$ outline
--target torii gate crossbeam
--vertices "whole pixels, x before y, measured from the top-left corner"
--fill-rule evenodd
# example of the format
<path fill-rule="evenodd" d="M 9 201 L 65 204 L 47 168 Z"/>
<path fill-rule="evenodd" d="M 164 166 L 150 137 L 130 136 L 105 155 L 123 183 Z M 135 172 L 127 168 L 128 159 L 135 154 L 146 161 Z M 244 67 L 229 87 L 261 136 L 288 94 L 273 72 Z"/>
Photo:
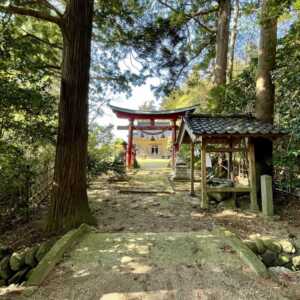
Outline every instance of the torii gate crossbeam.
<path fill-rule="evenodd" d="M 183 116 L 188 113 L 192 113 L 196 108 L 195 106 L 179 109 L 173 110 L 149 111 L 132 110 L 109 105 L 109 106 L 118 118 L 128 119 L 129 123 L 128 126 L 122 126 L 118 129 L 128 129 L 128 141 L 126 157 L 126 163 L 128 168 L 132 168 L 133 164 L 133 130 L 162 130 L 161 126 L 155 126 L 155 120 L 170 120 L 170 126 L 164 126 L 164 130 L 172 130 L 172 166 L 175 167 L 175 162 L 176 154 L 178 147 L 176 144 L 176 131 L 177 127 L 176 122 Z M 136 126 L 134 123 L 135 120 L 150 120 L 151 124 L 150 126 Z"/>

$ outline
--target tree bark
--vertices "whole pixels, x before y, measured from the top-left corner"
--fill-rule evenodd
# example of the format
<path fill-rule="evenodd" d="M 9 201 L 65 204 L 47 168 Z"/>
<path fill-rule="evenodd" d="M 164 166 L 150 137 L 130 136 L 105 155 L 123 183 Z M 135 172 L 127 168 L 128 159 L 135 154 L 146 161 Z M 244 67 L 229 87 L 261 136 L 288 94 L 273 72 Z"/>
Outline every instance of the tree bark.
<path fill-rule="evenodd" d="M 275 90 L 274 85 L 272 81 L 271 74 L 275 66 L 276 49 L 277 39 L 277 16 L 272 16 L 270 6 L 271 0 L 263 0 L 261 10 L 261 22 L 260 39 L 258 59 L 258 63 L 256 83 L 256 95 L 255 112 L 257 119 L 268 122 L 273 123 L 274 105 L 274 96 Z"/>
<path fill-rule="evenodd" d="M 62 26 L 63 42 L 63 58 L 59 113 L 59 125 L 57 141 L 55 165 L 53 190 L 50 209 L 48 219 L 48 230 L 52 231 L 66 229 L 78 226 L 82 223 L 94 224 L 88 204 L 86 176 L 87 164 L 88 118 L 88 97 L 89 73 L 91 54 L 92 16 L 93 18 L 93 0 L 70 0 L 67 6 Z"/>
<path fill-rule="evenodd" d="M 258 59 L 258 65 L 256 83 L 256 93 L 255 114 L 257 119 L 266 122 L 273 123 L 274 108 L 275 88 L 272 80 L 271 73 L 275 66 L 276 49 L 277 39 L 277 15 L 272 15 L 271 0 L 263 0 L 261 6 L 261 20 L 260 39 Z M 273 148 L 272 141 L 264 138 L 255 139 L 256 170 L 257 174 L 258 187 L 260 187 L 260 175 L 273 175 L 273 169 L 272 156 Z"/>
<path fill-rule="evenodd" d="M 230 48 L 229 61 L 229 70 L 228 74 L 229 82 L 231 82 L 233 77 L 234 58 L 235 54 L 235 48 L 237 36 L 238 28 L 238 22 L 240 11 L 240 5 L 239 0 L 235 0 L 234 12 L 233 17 L 233 23 L 231 32 L 230 37 L 230 45 L 229 50 Z"/>
<path fill-rule="evenodd" d="M 230 0 L 219 0 L 218 24 L 217 28 L 216 47 L 216 53 L 215 76 L 215 82 L 216 86 L 222 85 L 226 84 L 226 78 L 228 55 L 229 30 L 231 8 L 231 4 Z"/>

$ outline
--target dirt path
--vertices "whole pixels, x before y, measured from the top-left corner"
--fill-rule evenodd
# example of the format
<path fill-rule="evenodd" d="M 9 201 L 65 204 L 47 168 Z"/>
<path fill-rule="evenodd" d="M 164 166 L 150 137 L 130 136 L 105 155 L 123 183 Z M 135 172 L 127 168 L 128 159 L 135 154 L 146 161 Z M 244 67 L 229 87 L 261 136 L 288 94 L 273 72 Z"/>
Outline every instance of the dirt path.
<path fill-rule="evenodd" d="M 253 233 L 269 234 L 284 237 L 288 235 L 286 222 L 268 221 L 250 212 L 235 210 L 217 210 L 204 211 L 199 208 L 199 197 L 189 197 L 189 183 L 171 183 L 168 177 L 172 174 L 163 162 L 155 166 L 150 162 L 145 162 L 140 170 L 130 173 L 127 181 L 113 181 L 106 177 L 99 178 L 92 183 L 89 190 L 90 205 L 98 221 L 97 231 L 86 236 L 75 249 L 70 252 L 38 291 L 29 299 L 84 300 L 134 300 L 141 299 L 145 300 L 176 299 L 188 300 L 217 299 L 283 299 L 282 293 L 286 291 L 270 280 L 257 278 L 232 250 L 225 247 L 224 242 L 213 234 L 216 225 L 222 225 L 237 233 L 243 238 Z"/>
<path fill-rule="evenodd" d="M 120 181 L 110 182 L 108 178 L 102 177 L 94 181 L 90 188 L 89 193 L 90 204 L 98 221 L 98 228 L 100 232 L 168 232 L 172 231 L 177 232 L 187 232 L 212 229 L 216 225 L 222 225 L 239 234 L 242 238 L 246 238 L 249 234 L 256 233 L 284 236 L 288 235 L 286 223 L 282 222 L 266 220 L 248 211 L 234 210 L 213 209 L 208 212 L 200 209 L 200 194 L 193 198 L 189 194 L 189 182 L 180 182 L 174 183 L 170 181 L 171 170 L 167 168 L 153 169 L 153 165 L 151 161 L 150 163 L 143 164 L 144 168 L 129 174 L 129 181 Z M 196 191 L 200 190 L 199 182 L 195 184 Z"/>

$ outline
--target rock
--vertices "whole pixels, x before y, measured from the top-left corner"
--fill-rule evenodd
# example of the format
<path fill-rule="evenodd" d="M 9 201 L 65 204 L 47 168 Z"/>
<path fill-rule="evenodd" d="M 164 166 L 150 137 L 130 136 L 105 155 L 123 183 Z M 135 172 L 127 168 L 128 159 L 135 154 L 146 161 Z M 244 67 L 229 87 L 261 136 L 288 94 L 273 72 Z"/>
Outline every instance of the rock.
<path fill-rule="evenodd" d="M 49 241 L 43 242 L 39 247 L 35 254 L 35 257 L 38 262 L 40 262 L 45 255 L 51 248 L 53 244 L 53 241 L 51 240 Z"/>
<path fill-rule="evenodd" d="M 13 271 L 17 271 L 21 270 L 21 269 L 25 264 L 25 256 L 24 252 L 22 253 L 18 252 L 14 252 L 11 256 L 10 259 L 9 264 L 10 262 L 10 267 Z"/>
<path fill-rule="evenodd" d="M 235 199 L 231 197 L 232 198 L 227 199 L 224 201 L 225 207 L 225 208 L 229 209 L 233 209 L 236 208 L 236 204 Z"/>
<path fill-rule="evenodd" d="M 271 267 L 276 265 L 276 263 L 275 263 L 277 259 L 277 253 L 274 252 L 269 250 L 266 250 L 262 255 L 262 259 L 263 263 L 268 267 Z"/>
<path fill-rule="evenodd" d="M 1 260 L 0 265 L 0 277 L 5 280 L 9 278 L 11 276 L 12 272 L 11 268 L 10 267 L 9 260 L 10 262 L 10 256 L 7 256 Z"/>
<path fill-rule="evenodd" d="M 272 267 L 268 268 L 268 269 L 271 274 L 276 276 L 277 277 L 284 274 L 289 274 L 294 273 L 291 270 L 285 267 L 279 266 L 280 267 L 276 266 L 278 267 Z"/>
<path fill-rule="evenodd" d="M 231 193 L 221 192 L 212 192 L 208 193 L 209 200 L 217 200 L 215 201 L 220 202 L 232 196 L 232 194 Z M 223 183 L 210 187 L 217 188 L 232 187 L 232 183 L 228 182 L 229 183 Z"/>
<path fill-rule="evenodd" d="M 264 245 L 263 241 L 261 239 L 257 238 L 256 237 L 255 241 L 258 253 L 261 254 L 262 254 L 266 251 L 266 247 Z"/>
<path fill-rule="evenodd" d="M 34 267 L 37 265 L 37 261 L 35 257 L 36 253 L 37 252 L 39 247 L 38 246 L 34 246 L 34 247 L 27 249 L 25 253 L 25 264 L 29 266 Z"/>
<path fill-rule="evenodd" d="M 276 261 L 276 265 L 282 266 L 287 265 L 290 261 L 290 257 L 287 255 L 283 254 L 279 254 Z"/>
<path fill-rule="evenodd" d="M 26 267 L 25 269 L 21 270 L 16 273 L 10 278 L 9 277 L 8 284 L 19 284 L 26 280 L 26 275 L 30 269 L 30 267 Z"/>
<path fill-rule="evenodd" d="M 0 243 L 0 261 L 6 256 L 10 255 L 13 252 L 11 248 L 7 246 L 1 245 Z"/>
<path fill-rule="evenodd" d="M 258 250 L 256 244 L 256 242 L 252 240 L 245 240 L 244 242 L 247 247 L 251 249 L 254 253 L 258 254 Z"/>
<path fill-rule="evenodd" d="M 264 246 L 268 249 L 272 251 L 277 253 L 281 253 L 282 249 L 282 248 L 279 242 L 276 241 L 268 238 L 269 239 L 262 239 Z"/>
<path fill-rule="evenodd" d="M 294 246 L 296 247 L 296 251 L 297 249 L 300 253 L 300 239 L 295 239 L 294 242 Z"/>
<path fill-rule="evenodd" d="M 212 193 L 208 193 L 209 200 L 217 200 L 215 201 L 220 202 L 225 199 L 225 195 L 226 197 L 225 193 L 220 193 L 214 192 Z"/>
<path fill-rule="evenodd" d="M 300 255 L 296 256 L 295 255 L 292 259 L 292 263 L 296 270 L 300 270 Z"/>
<path fill-rule="evenodd" d="M 218 202 L 214 200 L 211 200 L 210 198 L 209 203 L 211 206 L 217 206 Z M 195 208 L 196 208 L 196 207 L 195 206 Z"/>
<path fill-rule="evenodd" d="M 296 252 L 296 248 L 294 246 L 290 241 L 286 240 L 281 240 L 277 242 L 279 243 L 281 247 L 283 252 L 290 254 L 292 254 Z"/>
<path fill-rule="evenodd" d="M 218 203 L 217 207 L 219 208 L 228 209 L 235 209 L 236 207 L 235 200 L 230 198 L 230 199 L 225 200 Z"/>
<path fill-rule="evenodd" d="M 113 231 L 118 232 L 120 232 L 124 230 L 125 228 L 125 226 L 117 226 L 113 228 Z"/>

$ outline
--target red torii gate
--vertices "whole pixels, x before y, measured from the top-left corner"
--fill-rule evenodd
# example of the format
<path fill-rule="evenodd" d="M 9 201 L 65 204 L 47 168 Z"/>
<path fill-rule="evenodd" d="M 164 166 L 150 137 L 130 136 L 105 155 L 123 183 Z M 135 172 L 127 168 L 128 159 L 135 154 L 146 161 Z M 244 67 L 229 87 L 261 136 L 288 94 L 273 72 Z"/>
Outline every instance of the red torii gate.
<path fill-rule="evenodd" d="M 120 127 L 120 129 L 128 129 L 128 141 L 126 159 L 127 167 L 131 168 L 133 164 L 132 158 L 133 144 L 133 130 L 172 130 L 172 162 L 173 168 L 175 164 L 175 160 L 176 152 L 178 147 L 176 144 L 176 130 L 177 128 L 176 121 L 186 114 L 191 113 L 197 108 L 193 106 L 180 109 L 172 110 L 148 111 L 132 110 L 111 105 L 109 106 L 118 118 L 128 119 L 129 123 L 128 127 Z M 138 126 L 134 124 L 134 120 L 150 120 L 150 125 L 146 126 Z M 159 126 L 155 125 L 155 120 L 170 120 L 170 126 Z"/>

